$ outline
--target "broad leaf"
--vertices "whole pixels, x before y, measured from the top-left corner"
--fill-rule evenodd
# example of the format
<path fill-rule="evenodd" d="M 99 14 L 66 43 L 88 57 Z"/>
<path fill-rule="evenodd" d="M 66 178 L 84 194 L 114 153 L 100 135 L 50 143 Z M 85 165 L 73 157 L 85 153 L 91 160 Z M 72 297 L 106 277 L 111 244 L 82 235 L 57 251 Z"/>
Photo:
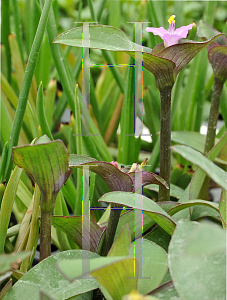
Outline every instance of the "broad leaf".
<path fill-rule="evenodd" d="M 83 223 L 82 223 L 84 218 L 88 218 L 88 216 L 53 216 L 52 219 L 52 225 L 63 230 L 81 249 L 82 247 L 82 238 L 83 240 L 83 250 L 86 250 L 91 251 L 96 253 L 98 248 L 99 242 L 101 238 L 103 231 L 99 225 L 97 224 L 92 220 L 90 220 L 89 225 L 89 231 L 87 232 L 83 232 Z"/>
<path fill-rule="evenodd" d="M 208 216 L 215 217 L 219 217 L 220 219 L 220 213 L 212 208 L 208 206 L 201 205 L 194 207 L 192 212 L 191 219 L 193 221 L 195 221 L 201 218 Z"/>
<path fill-rule="evenodd" d="M 59 272 L 56 267 L 56 263 L 66 259 L 72 260 L 78 259 L 82 259 L 82 257 L 93 258 L 98 257 L 98 255 L 84 250 L 68 250 L 70 251 L 61 252 L 47 258 L 34 267 L 23 276 L 12 288 L 7 294 L 3 300 L 24 300 L 26 295 L 26 299 L 33 300 L 40 300 L 40 291 L 43 291 L 47 296 L 52 297 L 56 300 L 60 300 L 67 299 L 76 295 L 98 288 L 98 283 L 93 279 L 82 279 L 69 283 Z"/>
<path fill-rule="evenodd" d="M 189 202 L 181 204 L 179 203 L 174 207 L 169 210 L 168 209 L 168 213 L 171 217 L 172 216 L 178 212 L 189 207 L 198 206 L 202 205 L 207 206 L 219 212 L 218 207 L 219 206 L 215 203 L 209 202 L 210 201 L 200 200 L 190 200 Z"/>
<path fill-rule="evenodd" d="M 207 175 L 211 178 L 223 188 L 226 189 L 227 187 L 227 172 L 226 172 L 217 166 L 213 163 L 207 158 L 197 151 L 189 147 L 181 145 L 175 145 L 177 146 L 172 146 L 172 150 L 193 163 L 197 165 L 203 170 L 207 173 Z"/>
<path fill-rule="evenodd" d="M 103 161 L 99 161 L 82 156 L 79 155 L 71 154 L 69 160 L 69 167 L 86 168 L 95 173 L 99 175 L 107 184 L 111 191 L 120 191 L 133 192 L 148 184 L 156 184 L 164 186 L 168 189 L 168 186 L 164 179 L 154 173 L 142 171 L 135 172 L 131 172 L 127 173 L 127 168 L 121 170 L 116 167 L 111 163 Z"/>
<path fill-rule="evenodd" d="M 226 252 L 222 245 L 225 243 L 225 231 L 213 225 L 201 224 L 184 220 L 180 220 L 172 238 L 169 248 L 169 265 L 174 285 L 181 298 L 186 300 L 197 299 L 225 299 L 226 291 Z M 209 248 L 212 248 L 216 243 L 216 247 L 215 251 L 210 251 Z M 217 248 L 220 250 L 217 252 Z"/>
<path fill-rule="evenodd" d="M 156 203 L 150 199 L 144 196 L 138 194 L 123 192 L 112 192 L 106 194 L 102 196 L 99 200 L 104 202 L 121 204 L 127 206 L 132 207 L 136 209 L 142 210 L 147 214 L 156 222 L 167 232 L 171 235 L 172 235 L 176 225 L 175 221 Z"/>
<path fill-rule="evenodd" d="M 137 263 L 134 258 L 124 257 L 101 257 L 97 258 L 88 260 L 65 260 L 58 263 L 57 265 L 60 271 L 68 280 L 72 281 L 77 278 L 84 276 L 90 273 L 106 290 L 109 294 L 114 300 L 121 300 L 122 296 L 128 293 L 137 288 L 137 284 L 138 268 Z M 85 268 L 84 265 L 88 265 L 88 269 Z"/>
<path fill-rule="evenodd" d="M 99 175 L 106 183 L 112 192 L 113 191 L 119 190 L 126 191 L 132 191 L 133 189 L 133 183 L 131 178 L 125 173 L 121 171 L 113 165 L 111 163 L 105 162 L 96 161 L 92 162 L 91 160 L 86 162 L 80 162 L 86 159 L 86 157 L 82 157 L 82 158 L 78 155 L 72 155 L 71 153 L 70 157 L 69 166 L 72 167 L 77 167 L 82 168 L 88 166 L 89 170 Z"/>
<path fill-rule="evenodd" d="M 40 300 L 56 300 L 52 298 L 53 297 L 48 296 L 43 292 L 41 290 L 40 295 Z"/>
<path fill-rule="evenodd" d="M 134 257 L 140 261 L 139 268 L 138 289 L 139 293 L 143 294 L 143 295 L 147 293 L 153 289 L 159 286 L 164 278 L 167 272 L 168 268 L 167 254 L 164 249 L 152 242 L 145 239 L 137 239 L 131 246 L 130 255 Z M 137 251 L 139 252 L 137 255 Z"/>

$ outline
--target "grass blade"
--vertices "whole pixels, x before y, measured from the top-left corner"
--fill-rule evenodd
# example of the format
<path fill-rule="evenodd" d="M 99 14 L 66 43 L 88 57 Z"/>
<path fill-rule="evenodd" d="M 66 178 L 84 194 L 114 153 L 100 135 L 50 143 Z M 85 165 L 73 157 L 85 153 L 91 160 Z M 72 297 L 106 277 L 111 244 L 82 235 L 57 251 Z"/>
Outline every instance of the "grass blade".
<path fill-rule="evenodd" d="M 20 92 L 18 104 L 14 119 L 10 138 L 9 143 L 9 149 L 7 163 L 5 172 L 5 176 L 8 180 L 12 166 L 12 148 L 17 145 L 22 124 L 26 108 L 29 92 L 32 82 L 37 60 L 43 37 L 44 31 L 48 17 L 50 8 L 51 6 L 52 0 L 46 0 L 45 3 L 40 20 L 34 41 L 32 45 L 31 51 L 29 56 L 25 74 Z"/>

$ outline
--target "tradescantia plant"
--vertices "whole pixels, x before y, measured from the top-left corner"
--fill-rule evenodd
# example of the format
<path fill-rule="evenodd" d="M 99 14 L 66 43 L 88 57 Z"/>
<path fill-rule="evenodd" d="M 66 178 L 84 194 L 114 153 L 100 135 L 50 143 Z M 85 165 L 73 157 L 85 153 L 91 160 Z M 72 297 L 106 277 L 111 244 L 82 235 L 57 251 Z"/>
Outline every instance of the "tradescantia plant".
<path fill-rule="evenodd" d="M 213 82 L 209 69 L 206 73 L 206 48 L 180 73 L 181 67 L 191 59 L 204 44 L 185 40 L 188 29 L 190 38 L 196 40 L 195 26 L 189 23 L 194 20 L 201 26 L 198 18 L 202 16 L 220 31 L 227 31 L 220 20 L 220 10 L 226 11 L 223 2 L 209 1 L 205 3 L 176 1 L 141 1 L 138 5 L 125 1 L 100 1 L 100 6 L 96 8 L 97 0 L 75 3 L 76 12 L 68 1 L 53 1 L 54 12 L 49 1 L 40 0 L 40 5 L 38 1 L 3 1 L 2 10 L 3 37 L 1 47 L 2 57 L 0 137 L 0 300 L 58 300 L 69 299 L 88 300 L 105 299 L 109 300 L 176 299 L 226 299 L 226 174 L 227 137 L 225 125 L 217 135 L 214 147 L 204 156 L 205 135 L 195 132 L 177 130 L 199 130 L 202 119 L 203 101 L 209 100 Z M 58 31 L 66 28 L 71 16 L 82 22 L 90 20 L 114 26 L 90 26 L 90 40 L 99 42 L 100 49 L 108 50 L 91 52 L 90 95 L 91 107 L 87 107 L 81 93 L 81 63 L 86 65 L 80 50 L 53 43 Z M 156 88 L 155 77 L 162 97 L 170 90 L 172 94 L 172 114 L 173 122 L 172 142 L 180 144 L 172 146 L 172 172 L 170 185 L 160 176 L 146 171 L 154 172 L 158 166 L 159 154 L 159 134 L 156 143 L 154 139 L 160 127 L 159 104 L 159 92 Z M 125 23 L 130 20 L 151 20 L 150 33 L 142 31 L 144 44 L 153 45 L 148 48 L 132 43 L 119 28 L 123 28 L 128 35 L 131 25 Z M 200 200 L 199 192 L 207 175 L 223 189 L 218 204 L 211 201 Z M 153 135 L 151 143 L 133 135 L 133 124 L 135 115 L 141 119 Z M 141 78 L 144 85 L 143 96 L 145 115 L 139 104 L 134 110 L 134 86 Z M 50 245 L 50 239 L 60 252 L 45 258 L 37 264 L 38 237 L 41 237 L 41 258 Z M 175 29 L 174 15 L 169 18 L 168 30 L 163 28 L 166 13 L 173 8 L 183 12 L 175 25 L 189 24 Z M 159 186 L 167 194 L 170 188 L 171 201 L 156 202 Z M 218 54 L 213 53 L 211 61 L 218 72 L 225 70 Z M 135 58 L 151 71 L 143 70 L 142 77 L 132 67 Z M 67 104 L 72 113 L 68 123 L 59 123 Z M 126 77 L 125 68 L 113 68 L 121 61 L 126 66 L 127 58 L 124 51 L 132 56 Z M 12 165 L 12 147 L 17 145 L 18 138 L 20 147 L 14 148 L 14 161 L 16 165 L 10 176 Z M 45 133 L 52 141 L 42 137 L 37 145 L 28 144 Z M 5 73 L 5 57 L 11 57 L 13 68 L 9 64 Z M 220 33 L 212 31 L 206 37 L 205 43 Z M 121 114 L 119 141 L 114 139 Z M 50 220 L 52 221 L 51 232 L 43 244 L 43 235 L 50 231 Z M 222 117 L 227 125 L 226 109 L 221 108 Z M 140 27 L 142 23 L 135 25 L 135 41 Z M 123 52 L 110 54 L 106 52 L 111 48 Z M 157 34 L 162 37 L 165 43 L 159 44 Z M 9 21 L 16 33 L 10 34 Z M 40 12 L 45 14 L 38 25 Z M 124 167 L 136 161 L 143 163 Z M 144 170 L 145 157 L 150 157 Z M 188 12 L 188 8 L 195 6 L 194 12 Z M 226 93 L 226 82 L 223 91 L 224 101 Z M 215 40 L 220 45 L 222 35 Z M 59 4 L 62 12 L 56 14 Z M 29 58 L 26 70 L 23 64 Z M 20 26 L 19 18 L 26 21 Z M 39 35 L 39 43 L 33 38 Z M 8 40 L 10 44 L 10 51 L 6 46 Z M 92 15 L 89 19 L 87 7 Z M 211 42 L 208 46 L 214 47 L 215 43 Z M 89 128 L 91 135 L 85 136 Z M 41 40 L 45 31 L 44 39 L 41 46 Z M 81 41 L 82 32 L 77 36 Z M 44 221 L 47 214 L 48 224 Z"/>
<path fill-rule="evenodd" d="M 89 36 L 89 40 L 84 43 L 84 38 L 82 34 L 82 27 L 75 28 L 61 34 L 55 38 L 54 43 L 59 43 L 72 46 L 81 47 L 86 47 L 114 51 L 124 51 L 138 61 L 155 76 L 157 86 L 160 92 L 161 104 L 161 113 L 160 118 L 161 122 L 160 133 L 160 176 L 170 185 L 171 159 L 171 152 L 170 148 L 171 142 L 171 93 L 173 86 L 178 74 L 200 51 L 206 47 L 216 38 L 222 34 L 216 35 L 204 42 L 187 41 L 182 40 L 177 44 L 179 39 L 187 35 L 188 30 L 192 28 L 192 24 L 179 28 L 174 31 L 175 24 L 174 15 L 169 18 L 169 29 L 167 32 L 163 27 L 146 29 L 160 35 L 164 40 L 167 47 L 163 44 L 159 44 L 153 49 L 141 46 L 130 41 L 122 31 L 114 27 L 101 25 L 94 25 L 89 27 L 90 32 Z M 170 191 L 160 186 L 159 191 L 159 201 L 169 201 L 170 197 Z"/>

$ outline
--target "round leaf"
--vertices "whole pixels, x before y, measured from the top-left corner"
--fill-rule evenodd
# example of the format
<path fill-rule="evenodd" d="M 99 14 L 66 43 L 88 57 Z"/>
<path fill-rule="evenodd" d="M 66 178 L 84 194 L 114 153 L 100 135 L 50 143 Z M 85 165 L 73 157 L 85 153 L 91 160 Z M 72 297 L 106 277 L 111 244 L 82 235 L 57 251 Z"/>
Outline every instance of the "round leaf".
<path fill-rule="evenodd" d="M 180 296 L 183 300 L 200 299 L 225 299 L 226 291 L 226 253 L 224 245 L 225 243 L 225 231 L 213 225 L 201 224 L 184 220 L 180 220 L 172 238 L 169 248 L 169 263 L 170 271 L 174 285 Z M 212 251 L 208 250 L 214 244 L 216 244 L 220 251 L 217 251 L 217 248 Z M 218 247 L 220 243 L 222 246 Z"/>
<path fill-rule="evenodd" d="M 43 291 L 47 296 L 51 296 L 56 300 L 60 300 L 67 299 L 76 295 L 98 288 L 98 284 L 96 280 L 92 279 L 82 279 L 69 283 L 59 272 L 56 267 L 56 263 L 66 259 L 80 259 L 85 256 L 92 258 L 98 257 L 98 254 L 93 253 L 83 250 L 68 250 L 70 251 L 61 252 L 49 257 L 41 262 L 24 275 L 12 288 L 6 295 L 3 300 L 24 300 L 26 294 L 26 299 L 33 300 L 40 300 L 40 291 Z"/>

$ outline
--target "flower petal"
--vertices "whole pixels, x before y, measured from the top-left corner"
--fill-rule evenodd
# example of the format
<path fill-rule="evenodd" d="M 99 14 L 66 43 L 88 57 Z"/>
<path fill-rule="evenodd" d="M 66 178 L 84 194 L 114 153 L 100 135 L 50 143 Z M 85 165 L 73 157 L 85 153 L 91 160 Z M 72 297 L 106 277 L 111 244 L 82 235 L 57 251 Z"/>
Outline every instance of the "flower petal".
<path fill-rule="evenodd" d="M 181 36 L 180 36 L 176 34 L 171 35 L 171 34 L 168 33 L 164 35 L 163 38 L 165 46 L 167 47 L 177 44 L 179 39 L 181 39 Z"/>
<path fill-rule="evenodd" d="M 164 27 L 155 28 L 153 27 L 147 27 L 146 30 L 147 32 L 151 32 L 155 35 L 159 35 L 162 39 L 164 35 L 169 33 L 168 30 L 164 29 Z"/>
<path fill-rule="evenodd" d="M 181 28 L 177 28 L 174 32 L 174 36 L 175 34 L 177 35 L 181 38 L 186 38 L 189 30 L 191 30 L 193 26 L 193 24 L 188 24 L 190 25 L 179 27 Z"/>

